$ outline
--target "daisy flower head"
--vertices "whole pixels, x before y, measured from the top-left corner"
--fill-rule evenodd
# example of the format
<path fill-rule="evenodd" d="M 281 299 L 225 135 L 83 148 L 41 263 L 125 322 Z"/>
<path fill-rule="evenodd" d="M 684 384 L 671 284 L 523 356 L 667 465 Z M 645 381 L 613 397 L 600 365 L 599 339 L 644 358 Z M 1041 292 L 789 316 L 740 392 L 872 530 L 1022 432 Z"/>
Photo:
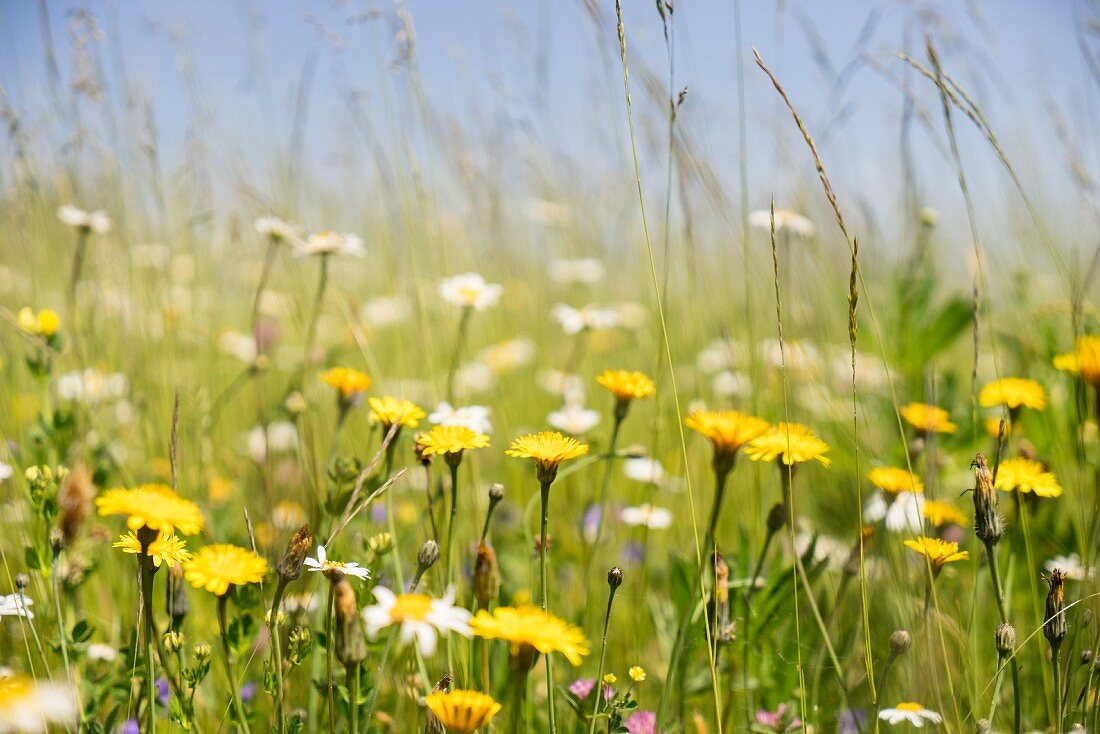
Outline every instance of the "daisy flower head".
<path fill-rule="evenodd" d="M 442 279 L 439 284 L 439 294 L 444 301 L 459 307 L 482 311 L 497 305 L 503 292 L 503 286 L 495 283 L 489 283 L 478 273 L 469 272 Z"/>
<path fill-rule="evenodd" d="M 370 578 L 370 571 L 356 562 L 340 562 L 328 558 L 324 545 L 318 545 L 316 558 L 306 558 L 303 563 L 310 571 L 323 573 L 327 576 L 335 572 L 345 576 L 351 576 L 364 580 Z"/>
<path fill-rule="evenodd" d="M 626 477 L 635 481 L 661 486 L 665 484 L 668 478 L 664 466 L 659 460 L 643 456 L 638 456 L 625 459 L 623 463 L 623 472 Z"/>
<path fill-rule="evenodd" d="M 650 397 L 655 394 L 655 385 L 649 377 L 640 372 L 618 369 L 616 370 L 607 370 L 596 378 L 596 382 L 613 394 L 620 405 L 629 404 L 632 400 Z"/>
<path fill-rule="evenodd" d="M 968 559 L 970 554 L 966 551 L 959 551 L 957 543 L 926 536 L 921 536 L 915 539 L 905 540 L 904 544 L 909 548 L 927 559 L 934 571 L 938 572 L 943 566 L 949 563 Z"/>
<path fill-rule="evenodd" d="M 180 498 L 169 486 L 158 484 L 147 484 L 132 488 L 116 488 L 108 490 L 95 500 L 100 516 L 127 515 L 127 528 L 135 531 L 144 528 L 171 534 L 175 529 L 184 535 L 192 535 L 201 531 L 205 523 L 198 506 L 193 502 Z"/>
<path fill-rule="evenodd" d="M 194 588 L 202 588 L 218 596 L 225 596 L 233 586 L 261 582 L 268 570 L 267 561 L 250 550 L 228 544 L 215 544 L 205 546 L 184 565 L 184 577 Z"/>
<path fill-rule="evenodd" d="M 48 682 L 40 682 L 25 676 L 0 673 L 0 732 L 47 732 L 54 724 L 70 730 L 76 723 L 79 711 L 76 698 L 72 690 L 66 686 Z"/>
<path fill-rule="evenodd" d="M 374 423 L 380 423 L 387 432 L 393 425 L 398 424 L 402 427 L 417 428 L 421 420 L 425 418 L 425 411 L 413 402 L 388 396 L 380 398 L 371 397 L 368 401 L 370 408 L 369 422 Z"/>
<path fill-rule="evenodd" d="M 488 434 L 492 433 L 492 426 L 490 418 L 491 409 L 485 406 L 477 405 L 454 407 L 448 402 L 444 401 L 438 404 L 435 410 L 428 417 L 429 422 L 437 425 L 456 426 L 466 426 L 477 433 Z"/>
<path fill-rule="evenodd" d="M 162 564 L 174 569 L 177 564 L 185 563 L 191 558 L 191 554 L 187 551 L 185 542 L 174 534 L 159 532 L 143 551 L 142 542 L 133 530 L 121 536 L 111 547 L 120 548 L 124 553 L 131 554 L 146 555 L 151 559 L 155 568 L 160 568 Z"/>
<path fill-rule="evenodd" d="M 741 448 L 767 431 L 769 427 L 768 421 L 733 410 L 696 410 L 684 420 L 686 426 L 708 439 L 713 446 L 715 463 L 722 461 L 731 461 Z"/>
<path fill-rule="evenodd" d="M 575 335 L 585 331 L 597 331 L 613 329 L 621 325 L 622 319 L 620 312 L 613 307 L 601 307 L 590 304 L 579 309 L 565 304 L 556 304 L 551 311 L 552 318 L 560 324 L 564 332 L 568 335 Z"/>
<path fill-rule="evenodd" d="M 18 326 L 23 332 L 48 339 L 56 334 L 60 328 L 60 318 L 56 311 L 49 309 L 41 309 L 37 313 L 29 307 L 23 307 L 16 316 Z"/>
<path fill-rule="evenodd" d="M 304 234 L 302 228 L 295 223 L 286 221 L 276 216 L 269 215 L 256 218 L 253 223 L 254 231 L 274 242 L 297 243 Z"/>
<path fill-rule="evenodd" d="M 432 693 L 424 698 L 424 703 L 447 734 L 474 734 L 478 729 L 487 725 L 490 721 L 503 707 L 490 696 L 477 691 L 465 690 L 439 690 Z"/>
<path fill-rule="evenodd" d="M 625 524 L 632 527 L 642 526 L 651 529 L 666 529 L 672 525 L 672 513 L 667 509 L 645 503 L 639 506 L 623 508 L 620 513 L 620 520 Z"/>
<path fill-rule="evenodd" d="M 1088 335 L 1078 339 L 1072 352 L 1056 356 L 1053 361 L 1053 365 L 1056 369 L 1075 375 L 1095 387 L 1100 385 L 1100 336 Z"/>
<path fill-rule="evenodd" d="M 600 413 L 578 404 L 567 404 L 560 409 L 547 415 L 547 422 L 553 427 L 563 432 L 577 436 L 586 434 L 598 425 L 601 419 Z"/>
<path fill-rule="evenodd" d="M 813 222 L 804 216 L 793 210 L 777 208 L 774 211 L 775 228 L 777 232 L 787 232 L 805 238 L 811 238 L 816 231 Z M 768 209 L 750 211 L 749 218 L 750 226 L 762 230 L 770 232 L 772 225 L 772 211 Z"/>
<path fill-rule="evenodd" d="M 883 492 L 876 492 L 866 504 L 863 515 L 865 522 L 872 523 L 883 521 L 887 529 L 893 532 L 921 532 L 923 528 L 925 499 L 923 494 L 904 491 L 892 496 L 892 501 L 888 502 Z"/>
<path fill-rule="evenodd" d="M 87 211 L 72 205 L 62 205 L 57 212 L 58 219 L 64 224 L 72 228 L 85 233 L 92 232 L 99 234 L 109 232 L 111 225 L 111 220 L 104 210 Z"/>
<path fill-rule="evenodd" d="M 23 617 L 29 619 L 34 619 L 34 614 L 29 607 L 33 606 L 34 601 L 21 593 L 6 595 L 0 595 L 0 618 L 8 616 Z"/>
<path fill-rule="evenodd" d="M 322 382 L 336 390 L 340 405 L 349 407 L 358 403 L 372 382 L 371 378 L 363 372 L 352 368 L 337 366 L 322 373 L 319 378 Z"/>
<path fill-rule="evenodd" d="M 942 722 L 942 717 L 934 711 L 924 708 L 921 704 L 913 702 L 902 702 L 892 708 L 884 709 L 879 712 L 879 718 L 893 725 L 906 722 L 917 728 L 923 727 L 926 721 L 936 725 Z"/>
<path fill-rule="evenodd" d="M 1046 470 L 1040 462 L 1025 458 L 1017 457 L 1003 460 L 998 468 L 995 484 L 996 488 L 1005 491 L 1017 490 L 1022 493 L 1033 493 L 1039 497 L 1058 497 L 1064 492 L 1054 474 Z"/>
<path fill-rule="evenodd" d="M 415 639 L 422 656 L 431 656 L 436 650 L 439 633 L 455 632 L 464 636 L 470 636 L 470 611 L 455 605 L 455 590 L 451 587 L 442 599 L 435 599 L 423 594 L 416 593 L 396 594 L 384 586 L 375 586 L 373 590 L 377 603 L 362 609 L 362 615 L 368 636 L 374 640 L 381 630 L 392 625 L 399 625 L 399 643 L 406 644 Z"/>
<path fill-rule="evenodd" d="M 496 639 L 508 642 L 513 663 L 517 664 L 516 669 L 529 669 L 536 661 L 538 654 L 561 653 L 572 665 L 577 666 L 590 651 L 589 644 L 579 628 L 533 605 L 523 605 L 516 607 L 497 606 L 491 613 L 481 609 L 470 622 L 470 629 L 474 635 L 488 639 Z"/>
<path fill-rule="evenodd" d="M 899 408 L 901 416 L 922 435 L 937 433 L 951 434 L 956 432 L 957 425 L 950 421 L 948 412 L 942 408 L 922 403 L 912 402 Z"/>
<path fill-rule="evenodd" d="M 303 258 L 314 256 L 328 256 L 332 255 L 358 257 L 364 257 L 365 251 L 362 240 L 356 235 L 348 233 L 338 233 L 330 231 L 324 231 L 309 235 L 306 239 L 297 239 L 294 243 L 294 253 L 296 257 Z"/>
<path fill-rule="evenodd" d="M 568 259 L 560 258 L 551 261 L 549 267 L 550 278 L 555 282 L 564 285 L 580 284 L 585 285 L 593 285 L 601 281 L 605 276 L 605 267 L 600 260 L 592 258 Z"/>
<path fill-rule="evenodd" d="M 871 483 L 876 487 L 887 493 L 894 494 L 905 491 L 909 492 L 920 493 L 924 491 L 923 482 L 920 477 L 905 469 L 892 467 L 876 467 L 867 474 Z"/>
<path fill-rule="evenodd" d="M 1024 407 L 1040 410 L 1046 407 L 1047 397 L 1044 389 L 1036 380 L 1021 378 L 1002 378 L 986 384 L 981 390 L 979 396 L 979 404 L 986 408 L 1002 406 L 1016 412 L 1019 408 Z"/>
<path fill-rule="evenodd" d="M 422 455 L 426 457 L 437 455 L 442 455 L 449 464 L 457 465 L 461 460 L 464 451 L 481 448 L 488 447 L 490 442 L 490 437 L 463 425 L 436 425 L 426 432 L 419 434 L 416 440 Z"/>
<path fill-rule="evenodd" d="M 824 455 L 829 449 L 828 445 L 814 434 L 810 428 L 801 424 L 791 423 L 780 423 L 767 432 L 750 441 L 746 453 L 753 461 L 769 461 L 778 460 L 784 465 L 789 466 L 816 460 L 826 467 L 830 466 L 830 459 Z"/>
<path fill-rule="evenodd" d="M 589 446 L 555 431 L 544 431 L 536 434 L 528 434 L 514 439 L 509 449 L 505 452 L 507 456 L 534 460 L 538 469 L 539 481 L 545 484 L 552 482 L 556 477 L 559 466 L 562 462 L 587 455 Z"/>

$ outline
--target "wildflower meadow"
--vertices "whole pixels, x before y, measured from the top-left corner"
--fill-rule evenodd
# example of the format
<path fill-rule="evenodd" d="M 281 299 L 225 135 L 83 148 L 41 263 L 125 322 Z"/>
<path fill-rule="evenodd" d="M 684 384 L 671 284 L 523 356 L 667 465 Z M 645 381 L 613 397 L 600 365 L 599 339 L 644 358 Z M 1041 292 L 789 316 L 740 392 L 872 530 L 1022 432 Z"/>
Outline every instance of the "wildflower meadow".
<path fill-rule="evenodd" d="M 673 733 L 1097 731 L 1100 723 L 1100 336 L 1096 113 L 1100 110 L 1100 15 L 1091 3 L 757 2 L 460 3 L 356 2 L 144 4 L 15 0 L 0 7 L 0 60 L 0 732 Z"/>

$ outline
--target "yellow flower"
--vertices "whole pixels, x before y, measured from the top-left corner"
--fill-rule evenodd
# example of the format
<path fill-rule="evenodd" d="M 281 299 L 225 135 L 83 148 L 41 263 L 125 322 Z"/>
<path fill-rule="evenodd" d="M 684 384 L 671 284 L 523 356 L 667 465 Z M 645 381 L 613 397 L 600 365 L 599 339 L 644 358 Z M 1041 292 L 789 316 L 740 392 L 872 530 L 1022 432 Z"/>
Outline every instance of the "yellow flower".
<path fill-rule="evenodd" d="M 1082 336 L 1077 341 L 1073 352 L 1056 356 L 1052 362 L 1056 369 L 1070 373 L 1079 377 L 1093 386 L 1100 386 L 1100 336 Z"/>
<path fill-rule="evenodd" d="M 684 420 L 686 426 L 707 438 L 712 444 L 716 454 L 727 455 L 735 454 L 747 443 L 763 434 L 769 427 L 768 421 L 733 410 L 700 410 L 694 412 Z"/>
<path fill-rule="evenodd" d="M 612 685 L 618 681 L 617 676 L 612 673 L 609 673 L 603 676 L 603 682 L 608 685 Z"/>
<path fill-rule="evenodd" d="M 949 414 L 941 408 L 921 403 L 913 402 L 906 406 L 902 406 L 899 410 L 902 417 L 921 433 L 925 434 L 932 433 L 953 433 L 957 430 L 957 426 L 949 420 Z"/>
<path fill-rule="evenodd" d="M 922 480 L 916 475 L 905 469 L 890 467 L 876 467 L 869 472 L 868 477 L 872 484 L 887 493 L 894 494 L 905 492 L 921 493 L 925 490 Z"/>
<path fill-rule="evenodd" d="M 371 378 L 361 371 L 345 367 L 334 367 L 319 375 L 320 380 L 338 391 L 342 400 L 347 401 L 353 401 L 364 393 L 371 386 Z"/>
<path fill-rule="evenodd" d="M 395 424 L 399 424 L 404 427 L 415 428 L 419 427 L 419 421 L 426 417 L 425 411 L 417 405 L 407 400 L 387 396 L 382 398 L 371 397 L 368 401 L 371 411 L 369 419 L 371 423 L 381 423 L 387 431 Z"/>
<path fill-rule="evenodd" d="M 539 472 L 540 481 L 553 480 L 560 464 L 565 461 L 583 456 L 588 453 L 589 446 L 555 431 L 544 431 L 536 434 L 530 434 L 515 438 L 506 453 L 509 457 L 534 459 Z"/>
<path fill-rule="evenodd" d="M 940 527 L 949 524 L 965 527 L 969 521 L 968 516 L 953 505 L 942 501 L 926 499 L 923 505 L 923 516 L 935 527 Z"/>
<path fill-rule="evenodd" d="M 461 455 L 464 450 L 488 447 L 490 441 L 489 436 L 478 432 L 466 426 L 456 425 L 435 425 L 426 433 L 422 433 L 416 438 L 424 456 L 439 455 Z"/>
<path fill-rule="evenodd" d="M 75 730 L 79 711 L 75 693 L 70 687 L 45 681 L 39 682 L 28 676 L 7 673 L 0 678 L 0 731 L 25 733 L 55 731 L 63 727 L 67 730 Z M 59 725 L 55 729 L 51 724 Z"/>
<path fill-rule="evenodd" d="M 830 460 L 823 455 L 830 449 L 827 444 L 815 436 L 809 427 L 793 423 L 780 423 L 769 431 L 751 441 L 746 451 L 750 459 L 757 461 L 770 461 L 778 459 L 786 466 L 816 460 L 826 467 L 830 466 Z"/>
<path fill-rule="evenodd" d="M 191 555 L 186 549 L 184 541 L 174 534 L 159 533 L 155 539 L 148 545 L 147 554 L 152 560 L 154 565 L 157 569 L 164 563 L 170 568 L 174 568 L 177 563 L 184 563 L 191 559 Z M 111 547 L 120 548 L 124 553 L 133 554 L 142 554 L 141 542 L 133 531 L 120 536 L 118 541 L 114 543 Z"/>
<path fill-rule="evenodd" d="M 993 407 L 1002 405 L 1012 410 L 1024 407 L 1042 410 L 1046 405 L 1046 394 L 1042 386 L 1036 380 L 1020 378 L 1003 378 L 989 383 L 982 388 L 979 395 L 979 402 L 982 407 Z"/>
<path fill-rule="evenodd" d="M 590 651 L 588 642 L 579 628 L 535 606 L 525 605 L 517 607 L 497 607 L 490 613 L 482 609 L 470 622 L 470 629 L 475 635 L 489 639 L 499 639 L 509 642 L 513 658 L 534 650 L 544 654 L 559 652 L 574 666 L 579 665 L 581 661 Z"/>
<path fill-rule="evenodd" d="M 1040 497 L 1057 497 L 1063 493 L 1063 489 L 1058 483 L 1054 474 L 1045 470 L 1042 464 L 1036 461 L 1024 458 L 1011 458 L 1003 461 L 998 468 L 995 484 L 995 488 L 1007 491 L 1018 490 L 1023 493 L 1031 492 Z"/>
<path fill-rule="evenodd" d="M 628 676 L 635 682 L 641 682 L 646 680 L 646 671 L 641 666 L 632 666 L 628 671 Z"/>
<path fill-rule="evenodd" d="M 944 564 L 969 559 L 968 551 L 959 551 L 957 543 L 925 536 L 921 536 L 914 540 L 905 540 L 904 544 L 919 554 L 927 558 L 934 570 L 938 571 Z"/>
<path fill-rule="evenodd" d="M 267 561 L 250 550 L 227 544 L 206 545 L 189 561 L 184 565 L 184 577 L 194 588 L 203 588 L 219 596 L 225 595 L 232 586 L 261 582 L 268 569 Z"/>
<path fill-rule="evenodd" d="M 181 498 L 167 486 L 159 484 L 145 484 L 132 489 L 116 488 L 107 491 L 95 501 L 101 516 L 116 515 L 128 515 L 127 527 L 135 531 L 143 527 L 168 533 L 178 529 L 181 534 L 191 535 L 199 532 L 205 524 L 198 506 L 192 502 Z"/>
<path fill-rule="evenodd" d="M 42 309 L 36 313 L 29 307 L 23 307 L 17 315 L 17 324 L 25 333 L 46 337 L 54 335 L 60 329 L 60 316 L 51 309 Z"/>
<path fill-rule="evenodd" d="M 629 401 L 649 397 L 655 394 L 655 386 L 651 379 L 641 372 L 618 369 L 620 370 L 608 370 L 596 378 L 597 383 L 607 389 L 620 401 Z"/>
<path fill-rule="evenodd" d="M 481 692 L 466 690 L 455 690 L 451 691 L 435 691 L 424 698 L 424 703 L 443 727 L 448 734 L 471 734 L 488 723 L 503 708 L 490 696 Z"/>

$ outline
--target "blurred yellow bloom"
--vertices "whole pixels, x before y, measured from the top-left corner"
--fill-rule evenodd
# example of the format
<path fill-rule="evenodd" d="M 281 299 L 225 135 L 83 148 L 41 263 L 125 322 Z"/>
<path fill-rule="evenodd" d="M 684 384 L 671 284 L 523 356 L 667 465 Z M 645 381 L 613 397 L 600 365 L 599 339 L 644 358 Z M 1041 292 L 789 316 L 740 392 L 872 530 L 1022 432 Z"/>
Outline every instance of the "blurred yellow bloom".
<path fill-rule="evenodd" d="M 579 628 L 535 606 L 497 607 L 491 612 L 480 610 L 470 622 L 470 629 L 477 636 L 489 639 L 497 639 L 509 642 L 512 655 L 518 656 L 533 649 L 544 654 L 559 652 L 574 666 L 578 665 L 590 650 L 588 642 Z"/>
<path fill-rule="evenodd" d="M 898 409 L 902 417 L 922 434 L 939 433 L 956 433 L 957 425 L 950 421 L 948 413 L 941 408 L 922 403 L 913 402 Z"/>
<path fill-rule="evenodd" d="M 927 558 L 934 570 L 939 570 L 944 564 L 969 559 L 968 551 L 959 551 L 957 543 L 925 536 L 921 536 L 914 540 L 905 540 L 904 544 L 917 553 Z"/>
<path fill-rule="evenodd" d="M 433 427 L 426 433 L 422 433 L 417 436 L 417 442 L 422 448 L 422 452 L 424 456 L 439 455 L 457 455 L 466 450 L 488 447 L 490 441 L 489 436 L 473 430 L 467 426 L 453 425 L 438 425 Z"/>
<path fill-rule="evenodd" d="M 646 671 L 641 666 L 632 666 L 628 671 L 628 676 L 635 682 L 641 682 L 646 680 Z"/>
<path fill-rule="evenodd" d="M 234 489 L 233 485 L 230 481 L 218 476 L 214 476 L 209 479 L 207 485 L 207 493 L 208 497 L 211 501 L 216 503 L 226 501 L 233 495 Z"/>
<path fill-rule="evenodd" d="M 319 377 L 321 381 L 337 390 L 343 400 L 352 400 L 364 393 L 371 386 L 371 378 L 361 371 L 345 367 L 334 367 L 322 373 Z"/>
<path fill-rule="evenodd" d="M 596 378 L 597 383 L 607 389 L 620 401 L 627 401 L 649 397 L 655 394 L 655 386 L 651 379 L 643 373 L 635 371 L 620 370 L 608 370 Z"/>
<path fill-rule="evenodd" d="M 609 673 L 603 676 L 603 682 L 608 685 L 612 685 L 618 681 L 617 677 L 614 673 Z"/>
<path fill-rule="evenodd" d="M 148 545 L 147 554 L 152 560 L 155 567 L 159 568 L 162 564 L 166 564 L 170 568 L 174 568 L 177 563 L 184 563 L 191 559 L 191 554 L 186 550 L 185 541 L 172 534 L 159 533 L 155 540 Z M 120 548 L 124 553 L 133 554 L 142 554 L 141 542 L 132 530 L 119 538 L 111 547 Z"/>
<path fill-rule="evenodd" d="M 444 691 L 440 690 L 432 693 L 424 698 L 424 703 L 443 727 L 447 734 L 472 734 L 478 729 L 485 726 L 503 708 L 491 696 L 477 691 L 461 690 Z"/>
<path fill-rule="evenodd" d="M 24 307 L 17 313 L 17 324 L 25 333 L 46 337 L 54 335 L 60 329 L 60 316 L 51 309 L 42 309 L 36 313 L 29 307 Z"/>
<path fill-rule="evenodd" d="M 404 427 L 417 428 L 420 420 L 425 419 L 426 412 L 412 401 L 386 396 L 381 398 L 372 397 L 368 401 L 371 410 L 369 419 L 371 423 L 381 423 L 386 430 L 395 424 L 399 424 Z"/>
<path fill-rule="evenodd" d="M 1100 336 L 1083 336 L 1078 339 L 1072 352 L 1056 356 L 1052 362 L 1056 369 L 1070 373 L 1079 377 L 1094 386 L 1100 386 Z"/>
<path fill-rule="evenodd" d="M 1063 491 L 1054 474 L 1046 470 L 1042 464 L 1036 461 L 1024 458 L 1011 458 L 1002 461 L 997 471 L 995 487 L 1004 491 L 1010 491 L 1017 490 L 1023 493 L 1033 493 L 1040 497 L 1056 497 L 1061 495 Z"/>
<path fill-rule="evenodd" d="M 1004 406 L 1012 410 L 1024 407 L 1042 410 L 1046 405 L 1046 394 L 1042 386 L 1036 380 L 1020 378 L 1003 378 L 989 383 L 982 388 L 979 395 L 979 402 L 982 407 Z"/>
<path fill-rule="evenodd" d="M 923 482 L 920 477 L 905 469 L 892 467 L 876 467 L 869 472 L 868 477 L 872 484 L 883 491 L 893 494 L 904 492 L 922 493 L 924 489 Z"/>
<path fill-rule="evenodd" d="M 750 441 L 746 453 L 753 461 L 770 461 L 778 459 L 785 465 L 792 465 L 816 460 L 827 467 L 831 464 L 830 459 L 823 455 L 830 449 L 827 444 L 815 436 L 809 427 L 794 423 L 780 423 L 764 434 Z"/>
<path fill-rule="evenodd" d="M 707 438 L 712 444 L 716 454 L 734 454 L 750 441 L 760 436 L 769 428 L 768 422 L 760 418 L 732 410 L 702 410 L 694 412 L 684 420 L 686 426 Z"/>
<path fill-rule="evenodd" d="M 936 500 L 926 499 L 923 505 L 923 516 L 935 527 L 952 524 L 964 527 L 969 524 L 969 518 L 966 514 L 949 503 Z"/>
<path fill-rule="evenodd" d="M 138 530 L 144 527 L 169 533 L 176 529 L 184 535 L 191 535 L 199 532 L 205 526 L 199 507 L 194 503 L 179 497 L 171 488 L 160 484 L 145 484 L 132 489 L 116 488 L 108 490 L 95 500 L 100 516 L 119 515 L 128 515 L 127 526 L 132 530 Z"/>
<path fill-rule="evenodd" d="M 252 551 L 229 544 L 214 544 L 205 546 L 189 561 L 184 565 L 184 577 L 194 588 L 202 588 L 219 596 L 225 595 L 232 586 L 261 582 L 268 569 L 267 561 Z"/>

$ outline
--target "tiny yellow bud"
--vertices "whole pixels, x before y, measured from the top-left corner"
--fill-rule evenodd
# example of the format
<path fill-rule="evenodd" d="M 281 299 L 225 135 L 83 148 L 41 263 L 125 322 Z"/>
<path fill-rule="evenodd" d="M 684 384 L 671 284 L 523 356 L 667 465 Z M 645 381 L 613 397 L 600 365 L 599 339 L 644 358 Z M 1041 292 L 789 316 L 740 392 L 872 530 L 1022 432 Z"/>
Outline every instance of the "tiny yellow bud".
<path fill-rule="evenodd" d="M 603 682 L 606 684 L 611 685 L 617 682 L 617 676 L 613 674 L 609 673 L 603 677 Z"/>
<path fill-rule="evenodd" d="M 39 334 L 49 337 L 56 333 L 60 327 L 60 317 L 53 309 L 42 309 L 37 316 L 37 330 Z"/>
<path fill-rule="evenodd" d="M 646 671 L 641 666 L 633 666 L 628 670 L 628 674 L 632 681 L 639 682 L 646 680 Z"/>

